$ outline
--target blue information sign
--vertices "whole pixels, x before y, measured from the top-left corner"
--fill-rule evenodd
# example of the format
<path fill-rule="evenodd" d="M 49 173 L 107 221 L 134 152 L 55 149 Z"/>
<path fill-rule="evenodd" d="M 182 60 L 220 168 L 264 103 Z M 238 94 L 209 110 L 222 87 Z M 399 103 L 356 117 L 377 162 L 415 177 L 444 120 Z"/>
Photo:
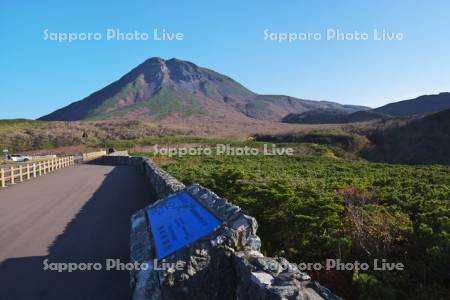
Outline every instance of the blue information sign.
<path fill-rule="evenodd" d="M 156 205 L 148 208 L 147 212 L 150 222 L 151 229 L 155 242 L 157 258 L 161 259 L 165 257 L 188 244 L 193 242 L 210 233 L 220 225 L 220 221 L 200 204 L 195 200 L 186 192 L 182 192 L 164 200 Z"/>

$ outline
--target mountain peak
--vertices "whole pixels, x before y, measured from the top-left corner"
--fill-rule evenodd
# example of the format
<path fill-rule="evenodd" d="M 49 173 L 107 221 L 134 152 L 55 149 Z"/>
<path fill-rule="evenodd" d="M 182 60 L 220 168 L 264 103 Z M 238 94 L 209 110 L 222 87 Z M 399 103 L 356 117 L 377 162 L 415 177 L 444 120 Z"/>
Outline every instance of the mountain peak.
<path fill-rule="evenodd" d="M 152 57 L 147 59 L 140 65 L 147 65 L 162 64 L 160 65 L 167 64 L 186 64 L 195 65 L 192 63 L 187 61 L 181 60 L 175 57 L 169 58 L 171 59 L 166 59 L 159 57 Z"/>
<path fill-rule="evenodd" d="M 135 77 L 143 74 L 146 80 L 148 80 L 159 85 L 171 81 L 178 82 L 182 81 L 187 82 L 193 82 L 201 79 L 205 77 L 205 72 L 196 65 L 190 62 L 177 59 L 178 58 L 173 58 L 166 60 L 160 57 L 153 57 L 148 59 L 131 71 L 131 77 Z"/>
<path fill-rule="evenodd" d="M 152 63 L 163 63 L 166 61 L 163 58 L 159 57 L 152 57 L 150 58 L 146 60 L 145 60 L 143 64 Z"/>
<path fill-rule="evenodd" d="M 153 57 L 146 60 L 135 68 L 135 69 L 139 69 L 141 70 L 150 67 L 159 67 L 164 66 L 166 65 L 166 61 L 162 58 L 158 57 Z"/>

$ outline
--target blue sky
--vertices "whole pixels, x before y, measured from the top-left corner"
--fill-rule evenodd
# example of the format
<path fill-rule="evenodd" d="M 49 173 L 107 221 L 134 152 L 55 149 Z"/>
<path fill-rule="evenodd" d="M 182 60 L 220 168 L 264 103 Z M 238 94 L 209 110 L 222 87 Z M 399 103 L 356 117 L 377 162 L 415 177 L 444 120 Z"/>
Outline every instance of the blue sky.
<path fill-rule="evenodd" d="M 334 101 L 347 104 L 357 104 L 377 107 L 386 103 L 449 90 L 450 76 L 450 34 L 449 1 L 320 1 L 316 0 L 268 1 L 172 1 L 74 1 L 70 4 L 60 1 L 5 1 L 0 4 L 0 118 L 36 118 L 84 97 L 112 82 L 149 57 L 177 58 L 187 60 L 230 76 L 255 92 L 273 94 L 285 94 L 302 98 Z M 105 32 L 107 28 L 117 28 L 123 32 L 136 31 L 152 33 L 154 28 L 184 34 L 184 41 L 106 41 Z M 324 39 L 317 41 L 280 42 L 264 40 L 264 29 L 273 32 L 321 32 Z M 44 29 L 50 32 L 101 32 L 104 38 L 99 41 L 75 41 L 71 43 L 44 40 Z M 367 32 L 371 35 L 368 41 L 326 41 L 325 36 L 326 29 L 338 29 L 344 32 Z M 373 41 L 371 32 L 375 29 L 403 33 L 403 39 L 399 41 Z"/>

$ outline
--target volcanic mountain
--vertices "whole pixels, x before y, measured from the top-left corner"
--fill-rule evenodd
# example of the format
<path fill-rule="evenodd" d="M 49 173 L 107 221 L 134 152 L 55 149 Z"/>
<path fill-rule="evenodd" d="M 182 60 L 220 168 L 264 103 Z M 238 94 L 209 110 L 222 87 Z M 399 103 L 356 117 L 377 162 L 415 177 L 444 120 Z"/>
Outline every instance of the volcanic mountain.
<path fill-rule="evenodd" d="M 351 112 L 360 110 L 365 108 L 359 106 L 343 105 L 331 102 L 306 100 L 280 95 L 259 95 L 249 90 L 229 77 L 208 69 L 200 67 L 190 62 L 173 59 L 166 60 L 156 57 L 147 60 L 113 83 L 83 99 L 40 118 L 40 120 L 55 121 L 96 120 L 122 118 L 129 119 L 168 120 L 178 123 L 186 119 L 198 118 L 203 119 L 220 119 L 226 122 L 264 120 L 277 122 L 290 113 L 298 113 L 315 109 L 340 109 Z"/>

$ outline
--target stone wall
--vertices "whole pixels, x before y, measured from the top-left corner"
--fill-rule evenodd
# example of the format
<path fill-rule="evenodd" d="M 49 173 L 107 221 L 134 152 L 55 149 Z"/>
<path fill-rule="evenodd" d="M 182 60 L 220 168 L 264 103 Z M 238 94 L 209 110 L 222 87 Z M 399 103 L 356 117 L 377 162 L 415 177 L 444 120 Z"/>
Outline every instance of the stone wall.
<path fill-rule="evenodd" d="M 217 217 L 223 223 L 218 229 L 160 261 L 156 260 L 156 254 L 150 230 L 150 224 L 144 207 L 131 217 L 130 262 L 148 267 L 130 272 L 130 281 L 134 300 L 155 299 L 315 299 L 339 299 L 327 289 L 316 282 L 310 280 L 308 275 L 299 271 L 296 267 L 283 258 L 274 258 L 266 257 L 260 252 L 261 241 L 257 234 L 257 222 L 253 217 L 245 215 L 241 209 L 205 188 L 196 184 L 186 188 L 183 184 L 166 172 L 158 167 L 149 158 L 135 157 L 106 156 L 101 159 L 102 164 L 136 165 L 146 174 L 159 200 L 149 206 L 154 206 L 171 194 L 184 190 Z M 160 268 L 164 262 L 168 268 Z M 177 263 L 182 267 L 176 269 Z"/>
<path fill-rule="evenodd" d="M 108 155 L 96 160 L 94 163 L 104 164 L 119 165 L 132 165 L 138 167 L 146 176 L 149 180 L 157 197 L 162 198 L 181 190 L 185 188 L 185 185 L 180 182 L 172 176 L 160 168 L 155 165 L 153 161 L 149 158 L 141 157 L 124 156 L 112 155 Z"/>

